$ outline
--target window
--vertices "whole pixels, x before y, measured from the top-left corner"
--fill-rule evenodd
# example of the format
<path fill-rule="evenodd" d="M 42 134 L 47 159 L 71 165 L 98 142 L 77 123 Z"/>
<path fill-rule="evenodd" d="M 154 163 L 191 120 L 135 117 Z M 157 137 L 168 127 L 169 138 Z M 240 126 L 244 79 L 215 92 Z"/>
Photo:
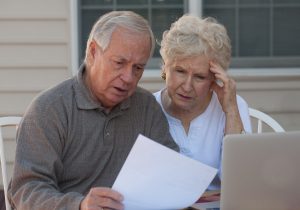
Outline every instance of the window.
<path fill-rule="evenodd" d="M 300 18 L 300 4 L 299 0 L 228 0 L 224 1 L 220 0 L 203 0 L 203 16 L 212 16 L 225 25 L 227 29 L 232 42 L 232 67 L 293 67 L 300 66 L 300 25 L 298 21 Z"/>
<path fill-rule="evenodd" d="M 210 16 L 214 17 L 226 27 L 232 43 L 232 58 L 231 67 L 244 68 L 296 67 L 300 67 L 300 25 L 298 21 L 300 18 L 300 0 L 294 0 L 202 0 L 202 11 L 198 12 L 204 16 Z M 171 23 L 188 11 L 188 6 L 189 0 L 78 0 L 79 16 L 80 23 L 79 26 L 80 35 L 79 40 L 79 55 L 81 63 L 85 53 L 86 42 L 92 26 L 99 16 L 107 12 L 114 10 L 131 10 L 136 12 L 146 18 L 149 22 L 153 30 L 157 40 L 160 41 L 163 31 L 169 28 Z M 149 62 L 147 67 L 158 69 L 160 65 L 160 61 L 159 46 L 157 45 L 153 58 Z"/>
<path fill-rule="evenodd" d="M 85 49 L 87 40 L 92 27 L 96 20 L 102 15 L 110 11 L 117 10 L 130 10 L 135 12 L 141 15 L 148 20 L 153 30 L 155 36 L 158 42 L 160 42 L 163 31 L 169 28 L 172 22 L 173 22 L 181 16 L 187 11 L 187 4 L 185 0 L 174 0 L 170 1 L 166 0 L 80 0 L 79 3 L 79 13 L 81 22 L 79 28 L 80 33 L 79 42 L 79 51 L 80 61 L 82 62 L 84 58 L 85 54 Z M 155 49 L 154 55 L 148 64 L 147 68 L 159 68 L 160 64 L 159 46 L 157 45 Z"/>

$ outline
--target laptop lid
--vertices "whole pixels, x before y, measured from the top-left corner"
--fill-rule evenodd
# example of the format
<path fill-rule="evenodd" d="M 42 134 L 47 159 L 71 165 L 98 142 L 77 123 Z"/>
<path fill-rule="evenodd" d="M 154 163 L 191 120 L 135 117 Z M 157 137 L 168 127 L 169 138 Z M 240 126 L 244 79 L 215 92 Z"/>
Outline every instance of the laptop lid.
<path fill-rule="evenodd" d="M 229 135 L 225 136 L 223 146 L 222 173 L 221 200 L 221 210 L 277 210 L 300 209 L 300 131 L 293 131 L 295 132 L 273 133 L 251 134 L 241 135 Z"/>

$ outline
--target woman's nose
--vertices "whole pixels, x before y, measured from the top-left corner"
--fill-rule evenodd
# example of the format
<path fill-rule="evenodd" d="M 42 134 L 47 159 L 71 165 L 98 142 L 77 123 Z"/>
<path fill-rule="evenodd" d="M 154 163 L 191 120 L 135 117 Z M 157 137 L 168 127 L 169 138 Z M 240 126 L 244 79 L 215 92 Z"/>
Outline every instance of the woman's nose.
<path fill-rule="evenodd" d="M 184 90 L 184 91 L 188 92 L 192 90 L 192 78 L 190 77 L 189 77 L 185 78 L 185 79 L 182 86 Z"/>

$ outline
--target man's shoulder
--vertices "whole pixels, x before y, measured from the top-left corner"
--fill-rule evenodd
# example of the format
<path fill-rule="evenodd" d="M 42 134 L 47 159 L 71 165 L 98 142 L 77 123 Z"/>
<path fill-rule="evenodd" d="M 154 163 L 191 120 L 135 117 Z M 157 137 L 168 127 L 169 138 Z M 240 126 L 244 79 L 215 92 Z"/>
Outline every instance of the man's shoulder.
<path fill-rule="evenodd" d="M 134 96 L 135 94 L 135 97 L 143 98 L 147 99 L 147 98 L 151 99 L 155 99 L 154 98 L 153 94 L 149 91 L 143 88 L 138 86 L 136 90 Z"/>
<path fill-rule="evenodd" d="M 72 94 L 73 88 L 73 78 L 70 78 L 45 90 L 43 91 L 39 94 L 36 97 L 33 101 L 35 103 L 39 105 L 45 106 L 49 106 L 59 99 L 63 99 L 62 98 L 66 99 L 74 94 Z"/>
<path fill-rule="evenodd" d="M 153 109 L 156 109 L 157 105 L 159 106 L 159 105 L 156 100 L 152 92 L 149 91 L 141 87 L 137 87 L 137 88 L 134 94 L 132 95 L 131 100 L 133 102 L 132 105 L 134 104 L 140 107 L 145 107 Z"/>
<path fill-rule="evenodd" d="M 136 92 L 136 93 L 141 94 L 146 94 L 144 95 L 153 94 L 151 92 L 142 87 L 138 86 L 137 85 Z"/>

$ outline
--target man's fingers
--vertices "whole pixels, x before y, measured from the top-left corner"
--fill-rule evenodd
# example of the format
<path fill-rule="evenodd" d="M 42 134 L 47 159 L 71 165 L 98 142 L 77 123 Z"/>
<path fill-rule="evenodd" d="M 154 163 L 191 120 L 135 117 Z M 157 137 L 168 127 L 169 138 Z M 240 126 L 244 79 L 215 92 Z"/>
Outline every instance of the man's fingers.
<path fill-rule="evenodd" d="M 101 187 L 96 187 L 91 189 L 87 196 L 82 201 L 80 206 L 80 210 L 86 210 L 101 209 L 106 209 L 123 210 L 124 208 L 123 203 L 122 205 L 123 197 L 121 194 L 116 191 L 112 190 L 111 188 Z"/>
<path fill-rule="evenodd" d="M 116 191 L 111 189 L 112 188 L 100 187 L 94 187 L 96 188 L 92 188 L 91 191 L 93 194 L 101 197 L 111 198 L 112 199 L 120 202 L 123 201 L 123 197 L 120 193 Z"/>

